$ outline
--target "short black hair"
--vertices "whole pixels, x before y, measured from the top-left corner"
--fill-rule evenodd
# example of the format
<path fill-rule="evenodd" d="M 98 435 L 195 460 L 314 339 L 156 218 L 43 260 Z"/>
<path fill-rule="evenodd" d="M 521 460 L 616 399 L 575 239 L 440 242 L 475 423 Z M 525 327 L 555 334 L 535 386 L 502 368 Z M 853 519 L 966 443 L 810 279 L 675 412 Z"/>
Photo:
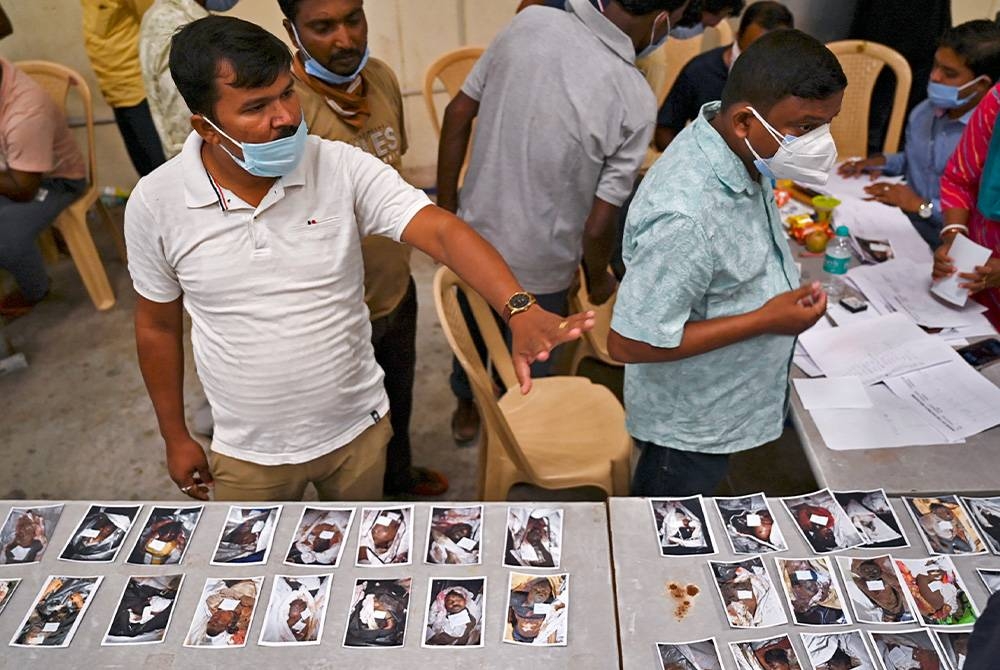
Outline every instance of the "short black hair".
<path fill-rule="evenodd" d="M 616 0 L 629 14 L 636 16 L 645 15 L 655 11 L 666 11 L 671 12 L 676 10 L 683 6 L 686 0 Z"/>
<path fill-rule="evenodd" d="M 730 10 L 730 16 L 739 16 L 746 6 L 745 0 L 691 0 L 678 23 L 679 26 L 690 27 L 700 24 L 702 20 L 701 16 L 703 12 L 709 12 L 715 14 L 719 14 L 725 10 Z"/>
<path fill-rule="evenodd" d="M 824 100 L 847 88 L 847 79 L 836 56 L 818 40 L 800 31 L 791 29 L 780 29 L 765 34 L 743 53 L 733 66 L 722 94 L 722 105 L 724 109 L 741 102 L 749 103 L 760 113 L 765 114 L 780 101 L 791 96 L 812 100 Z"/>
<path fill-rule="evenodd" d="M 994 83 L 1000 78 L 1000 27 L 992 21 L 982 19 L 967 22 L 946 31 L 937 46 L 951 48 L 973 73 L 975 77 L 986 75 Z"/>
<path fill-rule="evenodd" d="M 236 88 L 261 88 L 273 84 L 281 74 L 291 71 L 291 55 L 286 45 L 278 38 L 260 26 L 234 17 L 213 15 L 187 24 L 172 37 L 169 60 L 170 73 L 177 88 L 191 112 L 213 118 L 214 104 L 220 99 L 215 81 L 225 63 L 233 69 L 235 78 L 231 85 Z"/>
<path fill-rule="evenodd" d="M 789 663 L 788 653 L 784 649 L 778 648 L 773 648 L 764 653 L 764 663 L 779 662 Z"/>
<path fill-rule="evenodd" d="M 790 10 L 781 3 L 770 0 L 761 0 L 750 5 L 742 17 L 737 34 L 741 35 L 752 25 L 758 25 L 765 30 L 769 31 L 781 28 L 794 28 L 794 17 Z"/>
<path fill-rule="evenodd" d="M 289 21 L 293 22 L 297 14 L 298 8 L 302 0 L 278 0 L 278 4 L 280 9 L 283 14 Z"/>

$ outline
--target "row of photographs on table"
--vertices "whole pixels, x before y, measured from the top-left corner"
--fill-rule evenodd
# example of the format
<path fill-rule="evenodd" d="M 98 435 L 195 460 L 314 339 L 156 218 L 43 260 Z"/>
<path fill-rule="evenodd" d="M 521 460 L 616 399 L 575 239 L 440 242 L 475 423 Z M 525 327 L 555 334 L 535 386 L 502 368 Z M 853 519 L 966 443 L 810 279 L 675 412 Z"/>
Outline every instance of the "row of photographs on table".
<path fill-rule="evenodd" d="M 738 670 L 868 670 L 962 670 L 967 652 L 970 632 L 929 631 L 921 628 L 888 632 L 851 630 L 833 633 L 801 633 L 799 637 L 808 663 L 801 662 L 790 637 L 786 635 L 730 643 L 729 647 Z M 657 668 L 664 670 L 722 670 L 718 646 L 714 638 L 678 643 L 656 643 Z"/>
<path fill-rule="evenodd" d="M 884 490 L 838 492 L 824 489 L 810 494 L 779 499 L 797 530 L 814 552 L 819 555 L 859 548 L 900 548 L 911 546 Z M 1000 498 L 961 498 L 953 495 L 934 497 L 902 497 L 905 507 L 919 530 L 927 552 L 936 555 L 967 555 L 991 552 L 1000 556 Z M 712 499 L 732 552 L 739 555 L 755 555 L 787 551 L 788 545 L 767 498 L 761 493 L 747 496 Z M 662 498 L 649 500 L 661 556 L 712 555 L 718 553 L 718 546 L 707 518 L 705 502 L 701 495 L 684 498 Z"/>
<path fill-rule="evenodd" d="M 561 561 L 563 510 L 554 508 L 508 507 L 503 567 L 517 568 L 559 569 Z M 412 559 L 414 507 L 410 506 L 361 508 L 355 564 L 360 567 L 409 565 Z M 323 568 L 338 567 L 355 515 L 355 508 L 305 507 L 283 562 L 289 565 Z M 483 505 L 432 507 L 427 532 L 425 563 L 440 565 L 481 565 Z M 211 560 L 211 565 L 264 565 L 268 560 L 282 506 L 230 507 Z M 203 506 L 187 507 L 152 507 L 125 563 L 139 565 L 180 565 L 200 521 Z M 124 506 L 90 505 L 60 554 L 60 560 L 109 564 L 115 560 L 140 512 L 141 505 Z M 12 507 L 0 531 L 0 565 L 31 564 L 42 560 L 64 506 Z"/>
<path fill-rule="evenodd" d="M 569 574 L 535 575 L 511 572 L 502 641 L 518 645 L 539 646 L 563 646 L 567 645 L 569 598 Z M 263 646 L 300 646 L 321 644 L 334 574 L 275 575 L 258 643 Z M 243 578 L 207 578 L 183 645 L 187 647 L 236 648 L 245 646 L 265 580 L 263 576 Z M 341 645 L 352 648 L 389 648 L 405 646 L 413 578 L 356 579 Z M 484 646 L 486 577 L 455 579 L 430 578 L 428 587 L 425 623 L 420 644 L 429 648 L 479 648 Z M 9 644 L 15 647 L 68 648 L 104 577 L 51 576 L 47 579 Z M 142 645 L 164 642 L 184 578 L 182 574 L 129 577 L 101 646 Z M 21 580 L 0 580 L 0 615 Z"/>

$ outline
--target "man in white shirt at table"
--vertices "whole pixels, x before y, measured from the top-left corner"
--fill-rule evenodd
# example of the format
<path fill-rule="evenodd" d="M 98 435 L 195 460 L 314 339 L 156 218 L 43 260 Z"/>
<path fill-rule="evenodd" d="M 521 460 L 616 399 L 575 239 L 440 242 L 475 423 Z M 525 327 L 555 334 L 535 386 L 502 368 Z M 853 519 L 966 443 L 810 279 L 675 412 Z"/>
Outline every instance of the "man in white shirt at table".
<path fill-rule="evenodd" d="M 322 499 L 376 499 L 381 497 L 386 445 L 391 433 L 383 375 L 373 357 L 369 319 L 364 300 L 361 238 L 374 233 L 413 245 L 456 271 L 498 311 L 507 313 L 514 336 L 514 361 L 525 393 L 530 389 L 529 363 L 547 358 L 550 349 L 593 326 L 592 314 L 559 318 L 534 305 L 495 250 L 459 219 L 438 208 L 381 161 L 349 145 L 308 136 L 290 70 L 291 57 L 285 44 L 259 26 L 234 18 L 213 16 L 188 24 L 172 39 L 170 74 L 192 112 L 192 132 L 180 155 L 140 181 L 128 203 L 125 220 L 130 272 L 138 295 L 135 316 L 139 362 L 165 442 L 169 475 L 185 494 L 204 500 L 213 481 L 217 500 L 298 500 L 311 482 Z M 192 439 L 183 418 L 183 309 L 190 313 L 195 361 L 215 417 L 211 467 L 200 444 Z"/>

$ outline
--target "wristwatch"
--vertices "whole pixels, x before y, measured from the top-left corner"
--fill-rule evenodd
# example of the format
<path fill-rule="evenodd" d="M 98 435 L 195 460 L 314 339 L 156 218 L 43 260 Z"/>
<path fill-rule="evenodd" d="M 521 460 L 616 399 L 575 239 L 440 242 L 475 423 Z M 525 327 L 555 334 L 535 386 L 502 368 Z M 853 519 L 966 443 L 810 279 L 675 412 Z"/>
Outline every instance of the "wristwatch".
<path fill-rule="evenodd" d="M 923 219 L 928 219 L 932 216 L 934 207 L 932 201 L 925 201 L 920 204 L 918 211 L 918 215 Z"/>
<path fill-rule="evenodd" d="M 509 323 L 510 319 L 515 315 L 526 311 L 537 302 L 535 296 L 526 292 L 517 292 L 510 297 L 504 306 L 503 315 L 504 321 Z"/>

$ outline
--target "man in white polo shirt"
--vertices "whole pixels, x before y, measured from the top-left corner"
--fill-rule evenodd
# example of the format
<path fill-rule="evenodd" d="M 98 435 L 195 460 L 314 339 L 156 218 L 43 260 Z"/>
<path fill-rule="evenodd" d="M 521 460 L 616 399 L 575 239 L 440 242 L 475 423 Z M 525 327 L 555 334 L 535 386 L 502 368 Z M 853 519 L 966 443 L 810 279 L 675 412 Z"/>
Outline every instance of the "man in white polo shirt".
<path fill-rule="evenodd" d="M 167 449 L 169 475 L 185 493 L 204 500 L 214 479 L 217 500 L 294 500 L 312 483 L 322 499 L 377 499 L 381 494 L 389 429 L 382 372 L 374 360 L 364 289 L 360 239 L 373 233 L 413 245 L 453 269 L 508 318 L 515 340 L 515 363 L 525 391 L 530 388 L 529 364 L 593 325 L 592 313 L 561 318 L 533 305 L 496 251 L 459 219 L 438 208 L 381 161 L 349 145 L 308 136 L 290 72 L 291 56 L 282 42 L 258 26 L 235 18 L 212 16 L 189 24 L 172 39 L 170 74 L 192 112 L 192 132 L 181 154 L 139 182 L 125 212 L 129 266 L 138 295 L 135 320 L 139 361 Z M 191 314 L 194 355 L 215 419 L 211 464 L 184 424 L 182 311 Z"/>

